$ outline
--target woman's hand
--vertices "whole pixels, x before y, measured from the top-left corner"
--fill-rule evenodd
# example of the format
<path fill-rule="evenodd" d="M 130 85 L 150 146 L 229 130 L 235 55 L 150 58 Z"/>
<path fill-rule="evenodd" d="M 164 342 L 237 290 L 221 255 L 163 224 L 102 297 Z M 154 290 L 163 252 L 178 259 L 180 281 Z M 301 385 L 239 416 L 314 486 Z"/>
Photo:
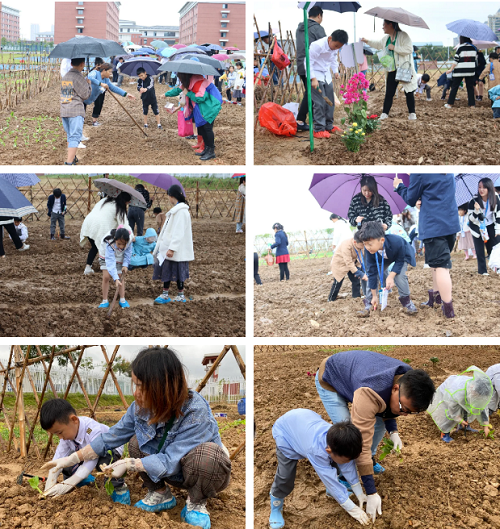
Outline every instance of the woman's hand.
<path fill-rule="evenodd" d="M 141 459 L 127 458 L 118 461 L 110 465 L 102 466 L 101 469 L 107 475 L 112 469 L 111 477 L 115 478 L 119 478 L 123 476 L 127 471 L 134 472 L 144 472 L 144 467 L 143 467 Z"/>
<path fill-rule="evenodd" d="M 168 250 L 166 256 L 167 254 L 167 258 L 171 258 L 173 257 L 175 252 L 171 250 Z"/>
<path fill-rule="evenodd" d="M 135 99 L 137 98 L 133 95 L 129 93 L 127 93 L 127 97 L 131 99 Z"/>
<path fill-rule="evenodd" d="M 388 47 L 389 50 L 394 51 L 395 47 L 393 44 L 390 44 Z"/>
<path fill-rule="evenodd" d="M 360 40 L 365 43 L 368 43 L 368 39 L 364 38 L 361 38 Z"/>
<path fill-rule="evenodd" d="M 477 201 L 476 203 L 475 201 L 474 206 L 475 211 L 480 211 L 481 209 L 480 205 L 479 205 Z"/>
<path fill-rule="evenodd" d="M 403 184 L 403 180 L 399 178 L 396 176 L 393 181 L 393 184 L 395 190 L 400 184 Z"/>
<path fill-rule="evenodd" d="M 365 217 L 359 216 L 356 219 L 356 223 L 359 223 L 357 224 L 361 223 L 364 218 Z"/>

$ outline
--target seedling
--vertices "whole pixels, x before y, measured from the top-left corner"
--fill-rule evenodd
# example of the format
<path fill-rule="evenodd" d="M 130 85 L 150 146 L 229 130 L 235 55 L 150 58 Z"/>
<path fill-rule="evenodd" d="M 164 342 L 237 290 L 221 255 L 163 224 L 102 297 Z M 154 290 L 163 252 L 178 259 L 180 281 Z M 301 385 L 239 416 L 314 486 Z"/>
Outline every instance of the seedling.
<path fill-rule="evenodd" d="M 105 483 L 104 487 L 109 497 L 112 495 L 114 491 L 114 487 L 112 483 L 111 482 L 112 477 L 111 476 L 113 469 L 109 468 L 104 469 L 105 465 L 101 465 L 101 471 L 103 471 L 96 474 L 97 476 L 102 475 L 107 476 L 108 478 L 105 482 Z M 97 481 L 93 482 L 95 483 L 96 489 L 100 490 L 97 484 Z M 112 459 L 110 463 L 111 465 L 112 461 Z"/>
<path fill-rule="evenodd" d="M 485 439 L 490 439 L 494 440 L 495 439 L 494 432 L 495 431 L 492 427 L 489 432 L 487 436 L 484 435 L 484 430 L 483 433 L 483 437 L 487 438 Z"/>
<path fill-rule="evenodd" d="M 382 445 L 381 454 L 379 458 L 380 461 L 384 460 L 385 458 L 393 452 L 398 456 L 400 462 L 404 461 L 402 456 L 400 448 L 394 448 L 394 443 L 391 439 L 385 438 L 384 437 Z"/>
<path fill-rule="evenodd" d="M 436 357 L 431 357 L 430 359 L 431 363 L 432 361 L 434 368 L 436 365 L 439 361 L 440 360 Z"/>
<path fill-rule="evenodd" d="M 38 491 L 42 498 L 46 498 L 45 497 L 39 487 L 39 478 L 40 477 L 36 476 L 35 477 L 28 479 L 28 482 L 33 489 L 37 491 Z"/>
<path fill-rule="evenodd" d="M 408 363 L 406 364 L 411 364 L 411 359 L 407 358 L 402 360 L 404 361 L 402 362 Z"/>

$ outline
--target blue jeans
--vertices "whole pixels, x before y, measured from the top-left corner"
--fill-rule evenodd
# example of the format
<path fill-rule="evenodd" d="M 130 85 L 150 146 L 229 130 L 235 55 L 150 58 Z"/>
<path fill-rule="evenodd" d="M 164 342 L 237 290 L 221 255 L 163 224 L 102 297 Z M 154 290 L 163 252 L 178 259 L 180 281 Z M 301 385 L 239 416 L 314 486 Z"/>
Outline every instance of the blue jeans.
<path fill-rule="evenodd" d="M 236 231 L 241 230 L 242 230 L 243 224 L 244 223 L 241 223 L 237 222 L 236 225 Z"/>
<path fill-rule="evenodd" d="M 79 145 L 83 131 L 84 117 L 82 116 L 75 117 L 67 118 L 62 118 L 63 127 L 67 135 L 68 148 L 75 148 Z"/>
<path fill-rule="evenodd" d="M 500 118 L 500 107 L 494 107 L 493 110 L 493 117 L 496 119 Z"/>
<path fill-rule="evenodd" d="M 348 409 L 347 402 L 342 396 L 335 392 L 326 390 L 319 384 L 318 373 L 316 373 L 315 382 L 318 393 L 330 419 L 333 424 L 351 419 L 350 413 Z M 371 450 L 373 456 L 376 454 L 377 448 L 385 434 L 386 431 L 385 424 L 382 418 L 377 416 L 376 419 L 374 430 L 373 440 Z"/>

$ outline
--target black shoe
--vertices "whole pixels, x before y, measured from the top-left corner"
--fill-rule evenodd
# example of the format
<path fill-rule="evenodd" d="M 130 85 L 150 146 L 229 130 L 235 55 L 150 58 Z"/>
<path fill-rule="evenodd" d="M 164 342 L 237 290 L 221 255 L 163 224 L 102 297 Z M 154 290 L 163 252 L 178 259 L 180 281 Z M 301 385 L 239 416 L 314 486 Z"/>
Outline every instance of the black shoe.
<path fill-rule="evenodd" d="M 68 166 L 76 165 L 74 161 L 70 163 L 66 162 L 64 162 L 64 165 L 70 165 Z"/>
<path fill-rule="evenodd" d="M 297 130 L 300 131 L 309 131 L 309 125 L 305 124 L 307 123 L 302 124 L 298 124 L 297 122 Z"/>
<path fill-rule="evenodd" d="M 73 161 L 74 162 L 72 163 L 76 165 L 78 162 L 79 161 L 76 155 L 75 156 Z"/>
<path fill-rule="evenodd" d="M 196 152 L 195 153 L 196 155 L 202 157 L 200 156 L 204 156 L 207 153 L 208 147 L 205 146 L 204 150 L 201 152 L 200 153 Z"/>
<path fill-rule="evenodd" d="M 200 159 L 202 161 L 206 161 L 217 158 L 216 157 L 215 152 L 215 147 L 208 147 L 207 150 L 206 154 L 202 155 Z"/>

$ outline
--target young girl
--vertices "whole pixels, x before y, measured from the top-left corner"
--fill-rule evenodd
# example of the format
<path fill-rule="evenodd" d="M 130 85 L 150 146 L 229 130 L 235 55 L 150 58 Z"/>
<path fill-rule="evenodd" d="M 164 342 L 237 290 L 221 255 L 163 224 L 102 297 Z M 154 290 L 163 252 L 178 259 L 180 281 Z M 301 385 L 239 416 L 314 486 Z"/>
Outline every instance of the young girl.
<path fill-rule="evenodd" d="M 246 177 L 241 177 L 239 182 L 240 182 L 238 189 L 233 220 L 236 220 L 236 233 L 244 233 L 242 228 L 245 223 L 245 215 L 246 207 L 245 209 L 246 187 Z"/>
<path fill-rule="evenodd" d="M 229 485 L 231 466 L 228 452 L 221 441 L 217 423 L 207 402 L 196 392 L 189 389 L 183 367 L 173 350 L 160 347 L 142 349 L 131 364 L 132 385 L 135 399 L 119 422 L 105 432 L 100 434 L 82 449 L 66 457 L 51 461 L 42 468 L 60 469 L 70 467 L 83 461 L 92 461 L 104 455 L 109 450 L 128 442 L 130 457 L 119 460 L 107 467 L 112 470 L 112 477 L 117 478 L 137 472 L 148 490 L 144 499 L 133 506 L 151 512 L 158 512 L 172 509 L 178 504 L 169 486 L 188 490 L 188 495 L 180 516 L 182 522 L 206 529 L 210 528 L 210 516 L 206 508 L 207 498 L 214 498 Z"/>
<path fill-rule="evenodd" d="M 465 254 L 465 260 L 468 260 L 471 255 L 475 260 L 476 258 L 474 244 L 471 233 L 468 220 L 467 218 L 468 206 L 466 203 L 458 208 L 459 215 L 459 219 L 461 230 L 457 235 L 458 239 L 458 250 L 464 250 Z"/>
<path fill-rule="evenodd" d="M 153 276 L 153 280 L 163 280 L 163 293 L 153 302 L 158 305 L 166 304 L 172 301 L 169 295 L 170 281 L 177 281 L 178 294 L 173 301 L 186 302 L 184 291 L 184 281 L 189 278 L 189 262 L 194 260 L 191 220 L 188 203 L 179 185 L 172 185 L 167 192 L 172 207 L 166 215 L 166 219 L 158 238 L 153 254 L 155 260 Z"/>
<path fill-rule="evenodd" d="M 215 158 L 215 151 L 213 125 L 215 120 L 221 109 L 222 101 L 222 97 L 215 85 L 200 75 L 187 74 L 178 72 L 178 77 L 180 81 L 181 85 L 165 93 L 165 97 L 175 97 L 182 92 L 187 96 L 188 109 L 193 117 L 199 134 L 202 136 L 205 148 L 201 153 L 196 152 L 202 161 L 207 161 Z"/>
<path fill-rule="evenodd" d="M 102 287 L 103 299 L 98 308 L 109 308 L 108 296 L 110 277 L 114 280 L 120 295 L 119 305 L 123 308 L 129 308 L 130 306 L 125 298 L 125 288 L 124 284 L 120 279 L 120 274 L 124 275 L 128 270 L 132 253 L 132 242 L 131 233 L 124 226 L 120 225 L 117 229 L 113 229 L 108 235 L 104 237 L 100 246 L 99 257 L 99 261 L 100 267 L 103 272 L 103 278 Z"/>
<path fill-rule="evenodd" d="M 234 84 L 233 96 L 237 99 L 237 102 L 241 102 L 243 95 L 243 87 L 245 76 L 245 72 L 242 63 L 238 61 L 236 64 L 236 70 L 235 72 L 236 76 Z"/>
<path fill-rule="evenodd" d="M 233 100 L 232 99 L 232 90 L 235 82 L 238 76 L 235 70 L 234 66 L 230 66 L 227 70 L 225 74 L 224 79 L 226 82 L 226 95 L 229 101 Z"/>
<path fill-rule="evenodd" d="M 289 275 L 288 262 L 290 262 L 290 258 L 288 250 L 288 244 L 289 244 L 287 236 L 282 225 L 278 223 L 273 224 L 273 229 L 275 233 L 275 244 L 269 245 L 271 249 L 276 248 L 276 261 L 279 266 L 280 272 L 280 281 L 282 281 L 286 278 L 287 282 L 289 279 Z"/>

